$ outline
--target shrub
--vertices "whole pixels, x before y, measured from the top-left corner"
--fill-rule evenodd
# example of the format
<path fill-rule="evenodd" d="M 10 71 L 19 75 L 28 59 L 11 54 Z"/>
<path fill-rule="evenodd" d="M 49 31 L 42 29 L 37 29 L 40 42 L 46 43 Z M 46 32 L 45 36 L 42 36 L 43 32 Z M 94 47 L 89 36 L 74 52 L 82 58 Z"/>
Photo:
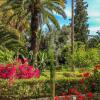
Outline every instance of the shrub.
<path fill-rule="evenodd" d="M 3 51 L 4 50 L 0 50 L 0 63 L 9 63 L 13 62 L 14 52 L 12 51 L 10 51 L 6 49 Z"/>
<path fill-rule="evenodd" d="M 86 66 L 90 67 L 88 66 L 94 66 L 94 65 L 99 63 L 100 61 L 100 57 L 98 49 L 90 49 L 86 51 L 84 49 L 80 49 L 74 53 L 74 63 L 76 67 L 88 67 Z"/>

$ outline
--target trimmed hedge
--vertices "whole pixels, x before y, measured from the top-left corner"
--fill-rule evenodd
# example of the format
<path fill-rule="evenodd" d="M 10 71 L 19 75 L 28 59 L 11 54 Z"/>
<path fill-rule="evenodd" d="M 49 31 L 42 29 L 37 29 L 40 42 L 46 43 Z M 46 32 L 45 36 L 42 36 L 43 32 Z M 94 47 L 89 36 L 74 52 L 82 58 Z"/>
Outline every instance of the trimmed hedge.
<path fill-rule="evenodd" d="M 17 80 L 17 79 L 15 80 L 13 86 L 10 87 L 8 84 L 7 79 L 6 80 L 2 79 L 0 79 L 0 98 L 8 98 L 12 100 L 14 99 L 14 100 L 18 99 L 18 100 L 22 98 L 30 98 L 43 97 L 50 96 L 50 82 L 49 78 L 45 78 L 42 76 L 41 75 L 40 79 L 21 79 Z M 69 88 L 77 87 L 78 90 L 82 93 L 84 93 L 84 85 L 82 88 L 82 84 L 79 83 L 80 78 L 71 77 L 62 78 L 61 80 L 61 78 L 56 80 L 56 95 L 61 95 L 63 91 L 67 93 Z M 96 93 L 100 93 L 100 72 L 94 72 L 96 73 L 91 76 L 91 77 L 85 79 L 84 84 L 88 87 L 88 91 L 90 91 Z M 95 85 L 95 89 L 93 89 L 92 83 L 93 83 L 97 84 Z"/>
<path fill-rule="evenodd" d="M 45 80 L 46 79 L 41 78 L 39 79 L 21 79 L 17 80 L 17 79 L 15 80 L 13 86 L 10 87 L 8 84 L 7 79 L 6 80 L 2 79 L 0 79 L 0 97 L 11 98 L 16 98 L 14 99 L 18 98 L 16 99 L 23 98 L 32 98 L 41 97 L 50 96 L 50 82 L 49 78 Z M 62 83 L 63 81 L 70 80 L 70 78 L 66 79 L 61 79 L 56 81 L 56 83 Z M 71 80 L 75 80 L 73 81 L 77 80 L 75 78 L 71 78 Z"/>

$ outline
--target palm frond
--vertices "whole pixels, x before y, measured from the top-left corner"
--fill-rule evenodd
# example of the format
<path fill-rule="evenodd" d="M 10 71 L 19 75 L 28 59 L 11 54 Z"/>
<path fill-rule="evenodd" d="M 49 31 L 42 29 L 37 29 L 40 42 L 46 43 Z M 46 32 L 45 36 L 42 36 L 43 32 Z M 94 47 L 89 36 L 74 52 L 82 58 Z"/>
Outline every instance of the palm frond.
<path fill-rule="evenodd" d="M 17 45 L 21 45 L 20 41 L 19 40 L 19 35 L 20 33 L 16 30 L 9 28 L 6 27 L 2 25 L 0 25 L 0 45 L 9 49 L 15 48 L 11 45 L 19 46 Z M 8 48 L 9 47 L 11 48 Z"/>

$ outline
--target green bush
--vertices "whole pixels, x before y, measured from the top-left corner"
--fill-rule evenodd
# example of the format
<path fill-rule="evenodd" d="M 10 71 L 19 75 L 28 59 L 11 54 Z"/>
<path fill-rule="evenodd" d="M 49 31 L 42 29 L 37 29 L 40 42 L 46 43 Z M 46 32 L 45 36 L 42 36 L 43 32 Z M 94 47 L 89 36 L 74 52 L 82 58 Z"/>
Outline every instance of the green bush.
<path fill-rule="evenodd" d="M 12 51 L 10 51 L 7 49 L 3 50 L 0 50 L 0 63 L 10 63 L 14 60 L 13 56 L 14 58 L 14 52 Z"/>
<path fill-rule="evenodd" d="M 74 63 L 76 67 L 85 67 L 89 66 L 87 67 L 92 66 L 98 64 L 100 61 L 100 57 L 98 49 L 91 49 L 87 50 L 87 51 L 83 49 L 80 49 L 74 53 Z"/>
<path fill-rule="evenodd" d="M 100 56 L 99 51 L 98 49 L 89 49 L 87 52 L 87 56 L 86 56 L 89 61 L 90 58 L 90 63 L 93 65 L 99 64 L 100 60 Z"/>
<path fill-rule="evenodd" d="M 10 86 L 9 88 L 9 85 L 7 85 L 7 80 L 0 80 L 0 97 L 11 98 L 18 98 L 18 99 L 29 97 L 27 98 L 35 97 L 35 98 L 40 96 L 44 96 L 49 95 L 46 93 L 46 89 L 47 89 L 45 82 L 46 84 L 46 81 L 39 81 L 41 80 L 38 81 L 34 80 L 36 81 L 32 80 L 16 80 L 11 88 Z"/>

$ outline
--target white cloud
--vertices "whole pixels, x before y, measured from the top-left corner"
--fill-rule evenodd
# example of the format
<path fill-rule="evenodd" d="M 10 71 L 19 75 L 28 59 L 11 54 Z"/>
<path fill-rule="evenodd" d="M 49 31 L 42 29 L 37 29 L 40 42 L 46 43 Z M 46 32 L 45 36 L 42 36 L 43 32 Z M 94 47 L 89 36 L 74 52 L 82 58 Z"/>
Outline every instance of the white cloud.
<path fill-rule="evenodd" d="M 89 17 L 100 17 L 100 12 L 98 11 L 91 11 L 93 12 L 89 11 L 88 12 Z"/>
<path fill-rule="evenodd" d="M 90 32 L 90 34 L 95 34 L 99 29 L 100 31 L 100 27 L 98 26 L 94 27 L 91 27 L 89 28 Z"/>
<path fill-rule="evenodd" d="M 94 31 L 98 31 L 96 30 L 100 29 L 100 27 L 90 27 L 89 30 Z"/>

